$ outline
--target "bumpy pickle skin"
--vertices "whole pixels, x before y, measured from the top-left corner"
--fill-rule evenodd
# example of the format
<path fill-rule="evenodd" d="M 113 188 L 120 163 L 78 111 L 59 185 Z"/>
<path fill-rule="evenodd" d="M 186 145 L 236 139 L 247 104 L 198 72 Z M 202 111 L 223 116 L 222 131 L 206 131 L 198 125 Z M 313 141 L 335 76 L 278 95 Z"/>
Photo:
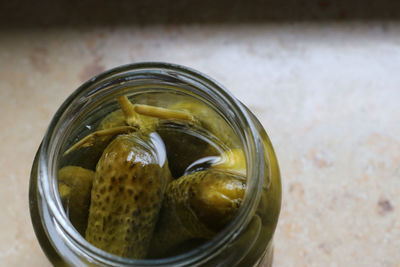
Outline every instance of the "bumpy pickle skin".
<path fill-rule="evenodd" d="M 90 243 L 103 250 L 124 257 L 141 259 L 145 257 L 162 202 L 163 196 L 169 177 L 169 172 L 166 161 L 160 162 L 151 152 L 142 139 L 133 135 L 121 135 L 111 142 L 105 150 L 97 165 L 91 196 L 91 201 L 86 238 Z"/>
<path fill-rule="evenodd" d="M 193 173 L 182 177 L 174 181 L 169 184 L 166 191 L 162 208 L 153 237 L 149 251 L 149 256 L 157 258 L 166 256 L 177 246 L 181 243 L 190 239 L 195 238 L 210 239 L 228 223 L 233 218 L 241 204 L 244 194 L 246 186 L 244 177 L 216 170 L 208 170 Z"/>
<path fill-rule="evenodd" d="M 76 166 L 67 166 L 60 169 L 58 173 L 58 177 L 60 197 L 67 214 L 71 222 L 80 234 L 84 236 L 87 224 L 90 201 L 90 196 L 92 187 L 92 183 L 95 175 L 93 171 Z"/>

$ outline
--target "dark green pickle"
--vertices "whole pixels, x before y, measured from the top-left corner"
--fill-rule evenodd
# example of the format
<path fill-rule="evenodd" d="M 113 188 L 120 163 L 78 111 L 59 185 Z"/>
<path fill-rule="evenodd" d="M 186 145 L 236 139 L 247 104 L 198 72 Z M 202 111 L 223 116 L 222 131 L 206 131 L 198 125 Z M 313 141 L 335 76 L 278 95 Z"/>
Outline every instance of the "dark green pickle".
<path fill-rule="evenodd" d="M 92 185 L 95 174 L 93 171 L 77 166 L 67 166 L 60 169 L 58 173 L 58 182 L 61 200 L 68 216 L 71 222 L 82 236 L 85 233 L 88 220 L 88 214 L 90 202 L 90 194 L 92 189 Z"/>
<path fill-rule="evenodd" d="M 174 248 L 179 246 L 181 243 L 190 241 L 192 239 L 210 239 L 228 223 L 233 218 L 240 206 L 246 189 L 245 177 L 231 174 L 226 172 L 213 170 L 206 170 L 192 173 L 184 176 L 170 183 L 166 190 L 163 205 L 150 247 L 151 257 L 164 257 L 174 255 Z"/>
<path fill-rule="evenodd" d="M 162 161 L 153 153 L 151 148 L 145 140 L 140 140 L 138 136 L 131 134 L 129 135 L 120 135 L 108 145 L 98 163 L 92 189 L 90 210 L 88 218 L 88 225 L 85 236 L 88 241 L 97 247 L 114 254 L 125 257 L 138 258 L 145 258 L 164 195 L 165 190 L 170 176 L 166 160 Z"/>

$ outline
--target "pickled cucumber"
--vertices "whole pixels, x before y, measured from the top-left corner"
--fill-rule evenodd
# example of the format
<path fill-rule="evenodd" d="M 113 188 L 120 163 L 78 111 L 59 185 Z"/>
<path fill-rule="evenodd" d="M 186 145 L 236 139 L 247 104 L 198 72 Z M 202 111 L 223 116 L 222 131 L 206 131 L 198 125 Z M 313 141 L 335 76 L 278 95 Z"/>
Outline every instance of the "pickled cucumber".
<path fill-rule="evenodd" d="M 95 177 L 91 194 L 91 201 L 86 238 L 89 242 L 101 249 L 119 256 L 135 258 L 145 258 L 156 222 L 169 176 L 166 162 L 159 162 L 159 158 L 152 152 L 150 147 L 138 137 L 133 135 L 121 135 L 109 144 L 105 150 L 97 165 Z"/>
<path fill-rule="evenodd" d="M 208 170 L 193 173 L 182 177 L 170 183 L 167 188 L 159 220 L 154 233 L 150 248 L 150 257 L 160 257 L 164 256 L 175 247 L 181 243 L 190 239 L 195 238 L 210 239 L 228 223 L 233 218 L 241 204 L 244 194 L 246 186 L 244 177 L 225 172 L 214 170 Z"/>
<path fill-rule="evenodd" d="M 90 195 L 92 187 L 92 183 L 95 175 L 93 171 L 76 166 L 66 166 L 59 170 L 58 177 L 60 197 L 67 215 L 74 226 L 81 235 L 84 235 L 87 224 L 90 201 Z"/>

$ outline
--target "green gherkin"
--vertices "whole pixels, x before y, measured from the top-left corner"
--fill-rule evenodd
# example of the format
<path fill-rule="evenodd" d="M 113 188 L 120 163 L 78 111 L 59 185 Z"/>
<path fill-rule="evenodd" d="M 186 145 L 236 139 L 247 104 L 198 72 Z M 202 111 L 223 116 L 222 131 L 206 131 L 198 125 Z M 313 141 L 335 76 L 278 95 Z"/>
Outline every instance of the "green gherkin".
<path fill-rule="evenodd" d="M 161 206 L 165 189 L 170 176 L 164 156 L 156 155 L 148 143 L 133 134 L 119 136 L 107 146 L 97 165 L 95 177 L 91 194 L 91 201 L 86 238 L 90 243 L 103 250 L 120 256 L 134 258 L 145 258 Z"/>
<path fill-rule="evenodd" d="M 84 234 L 86 229 L 90 202 L 90 195 L 93 181 L 95 174 L 93 171 L 76 166 L 66 166 L 59 170 L 58 175 L 59 191 L 61 200 L 68 216 L 71 222 L 80 234 Z"/>
<path fill-rule="evenodd" d="M 178 245 L 183 242 L 193 238 L 198 238 L 207 239 L 211 238 L 219 231 L 233 218 L 241 204 L 244 194 L 246 186 L 244 177 L 221 171 L 213 170 L 207 170 L 193 173 L 182 177 L 170 183 L 167 188 L 159 220 L 154 233 L 150 248 L 150 257 L 164 257 Z"/>

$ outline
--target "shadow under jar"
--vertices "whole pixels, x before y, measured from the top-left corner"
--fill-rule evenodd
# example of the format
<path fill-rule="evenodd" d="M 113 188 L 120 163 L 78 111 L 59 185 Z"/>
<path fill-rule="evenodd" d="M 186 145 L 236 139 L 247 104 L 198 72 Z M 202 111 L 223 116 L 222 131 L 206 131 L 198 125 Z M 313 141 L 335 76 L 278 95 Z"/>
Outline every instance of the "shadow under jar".
<path fill-rule="evenodd" d="M 61 105 L 51 122 L 35 157 L 31 173 L 29 195 L 31 217 L 36 235 L 43 250 L 51 262 L 56 266 L 259 266 L 271 266 L 273 254 L 272 240 L 279 216 L 281 201 L 281 184 L 278 163 L 269 138 L 260 123 L 249 110 L 217 82 L 194 70 L 174 64 L 149 62 L 121 66 L 100 74 L 82 85 Z M 78 231 L 78 227 L 72 224 L 59 192 L 58 174 L 60 169 L 68 165 L 73 165 L 96 171 L 96 165 L 99 158 L 90 154 L 90 148 L 83 148 L 64 157 L 64 152 L 79 140 L 98 129 L 100 121 L 109 114 L 119 109 L 116 99 L 122 96 L 127 96 L 131 102 L 161 107 L 182 106 L 181 103 L 195 103 L 198 112 L 209 112 L 203 118 L 210 119 L 207 131 L 183 131 L 189 138 L 185 145 L 186 137 L 179 140 L 174 139 L 171 144 L 165 143 L 166 154 L 173 178 L 201 171 L 207 171 L 226 150 L 239 149 L 244 157 L 239 159 L 244 167 L 245 193 L 238 209 L 232 219 L 228 222 L 211 237 L 188 240 L 168 253 L 140 259 L 122 257 L 103 251 L 87 241 L 82 231 Z M 179 141 L 188 149 L 198 143 L 206 143 L 213 152 L 202 157 L 198 151 L 190 151 L 179 159 Z M 163 128 L 159 131 L 161 137 L 173 139 L 170 129 L 178 132 L 183 129 L 175 126 Z"/>

